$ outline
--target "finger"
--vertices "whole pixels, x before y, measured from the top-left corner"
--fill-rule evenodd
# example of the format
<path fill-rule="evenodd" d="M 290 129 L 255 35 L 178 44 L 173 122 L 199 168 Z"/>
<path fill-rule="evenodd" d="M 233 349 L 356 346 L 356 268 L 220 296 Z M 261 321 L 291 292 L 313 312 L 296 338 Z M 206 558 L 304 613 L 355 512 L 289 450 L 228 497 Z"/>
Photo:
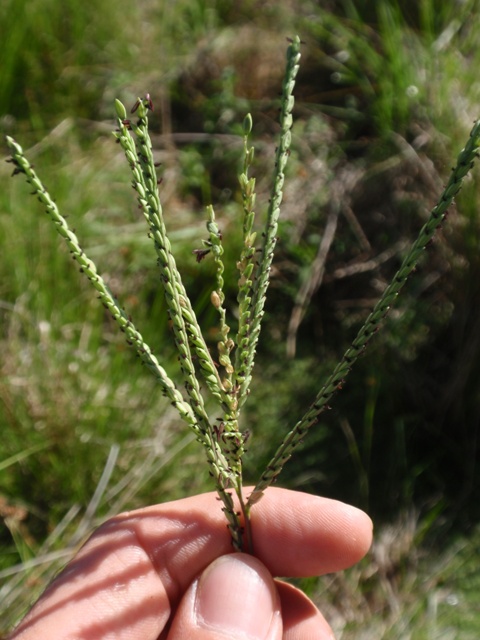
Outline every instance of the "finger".
<path fill-rule="evenodd" d="M 333 631 L 323 616 L 307 596 L 293 585 L 277 580 L 276 584 L 281 603 L 283 627 L 283 640 L 304 640 L 308 638 L 310 640 L 334 640 Z"/>
<path fill-rule="evenodd" d="M 50 585 L 30 612 L 14 632 L 10 640 L 36 640 L 43 637 L 52 640 L 106 640 L 110 638 L 117 640 L 157 640 L 170 615 L 170 606 L 165 588 L 157 571 L 153 568 L 149 557 L 128 528 L 110 528 L 107 524 L 105 529 L 101 528 L 85 545 L 76 556 Z"/>
<path fill-rule="evenodd" d="M 282 621 L 279 596 L 274 582 L 269 572 L 259 560 L 246 554 L 236 553 L 222 556 L 209 565 L 199 578 L 195 579 L 185 594 L 176 613 L 167 640 L 222 640 L 244 638 L 251 640 L 282 640 Z"/>
<path fill-rule="evenodd" d="M 372 541 L 372 523 L 369 517 L 362 511 L 344 503 L 303 493 L 271 488 L 266 492 L 264 497 L 257 507 L 253 506 L 251 517 L 254 553 L 275 576 L 303 577 L 314 576 L 342 570 L 356 563 L 367 553 Z"/>
<path fill-rule="evenodd" d="M 252 508 L 251 525 L 253 533 L 253 554 L 263 562 L 274 576 L 308 577 L 341 570 L 359 561 L 369 549 L 372 538 L 372 522 L 364 512 L 343 503 L 299 492 L 270 488 L 261 502 Z M 182 593 L 194 578 L 217 557 L 233 551 L 230 536 L 216 494 L 210 493 L 167 504 L 140 510 L 114 519 L 114 526 L 127 526 L 135 532 L 140 543 L 163 576 L 170 595 L 175 600 L 175 586 Z"/>
<path fill-rule="evenodd" d="M 306 640 L 334 640 L 333 632 L 324 618 L 307 596 L 293 585 L 279 581 L 272 582 L 270 574 L 258 560 L 245 554 L 230 554 L 216 559 L 188 589 L 178 608 L 167 640 L 182 640 L 186 638 L 193 640 L 224 640 L 230 638 L 248 637 L 252 640 Z M 279 615 L 281 603 L 281 620 Z"/>

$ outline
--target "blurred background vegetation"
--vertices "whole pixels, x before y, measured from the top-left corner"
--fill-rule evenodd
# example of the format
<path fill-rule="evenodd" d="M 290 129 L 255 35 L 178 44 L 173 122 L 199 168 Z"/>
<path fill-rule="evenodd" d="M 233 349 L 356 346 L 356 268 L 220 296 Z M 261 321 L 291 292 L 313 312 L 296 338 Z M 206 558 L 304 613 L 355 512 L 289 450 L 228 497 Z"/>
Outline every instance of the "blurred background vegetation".
<path fill-rule="evenodd" d="M 156 155 L 163 168 L 161 194 L 178 261 L 213 349 L 216 341 L 216 318 L 209 301 L 214 274 L 208 260 L 196 265 L 192 251 L 204 236 L 205 205 L 213 202 L 223 231 L 227 264 L 227 297 L 234 311 L 241 207 L 237 177 L 242 156 L 241 123 L 247 110 L 253 112 L 259 218 L 266 207 L 277 132 L 276 118 L 287 37 L 298 33 L 304 41 L 280 237 L 252 391 L 243 419 L 252 434 L 245 479 L 254 481 L 283 435 L 304 411 L 393 274 L 437 198 L 473 122 L 480 114 L 480 4 L 475 0 L 335 1 L 201 0 L 113 1 L 4 0 L 0 9 L 3 36 L 0 57 L 0 130 L 18 139 L 102 273 L 172 375 L 177 370 L 150 244 L 129 183 L 128 169 L 112 135 L 115 96 L 130 105 L 148 90 L 156 107 L 151 120 Z M 300 582 L 326 613 L 339 638 L 479 638 L 479 514 L 480 326 L 479 167 L 470 176 L 448 219 L 378 335 L 328 412 L 284 471 L 279 484 L 351 502 L 369 511 L 377 527 L 376 542 L 367 560 L 345 574 Z M 11 164 L 0 167 L 0 517 L 0 638 L 95 524 L 118 511 L 212 489 L 200 449 L 163 399 L 79 274 L 22 179 L 10 180 Z"/>

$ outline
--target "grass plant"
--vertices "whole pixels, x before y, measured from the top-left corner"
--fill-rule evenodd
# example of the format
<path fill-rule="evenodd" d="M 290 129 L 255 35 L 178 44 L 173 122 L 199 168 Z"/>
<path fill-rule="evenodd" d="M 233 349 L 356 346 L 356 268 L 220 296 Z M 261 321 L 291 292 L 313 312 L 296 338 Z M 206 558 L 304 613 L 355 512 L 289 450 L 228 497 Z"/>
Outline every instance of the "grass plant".
<path fill-rule="evenodd" d="M 311 406 L 284 439 L 247 498 L 243 491 L 242 463 L 248 436 L 239 426 L 240 410 L 248 396 L 274 252 L 287 163 L 290 151 L 294 86 L 299 67 L 301 41 L 297 35 L 288 48 L 280 111 L 280 138 L 276 153 L 273 183 L 259 260 L 255 262 L 255 179 L 248 176 L 254 153 L 248 142 L 252 127 L 251 115 L 246 116 L 244 124 L 244 170 L 240 177 L 244 212 L 243 247 L 239 260 L 238 327 L 236 341 L 231 338 L 224 305 L 222 235 L 215 221 L 213 207 L 208 207 L 209 219 L 207 225 L 209 236 L 202 249 L 194 250 L 199 261 L 212 252 L 216 265 L 216 286 L 212 292 L 212 302 L 220 317 L 217 366 L 211 356 L 176 264 L 165 224 L 158 186 L 162 180 L 158 178 L 148 126 L 148 111 L 153 109 L 151 97 L 138 98 L 131 112 L 137 120 L 128 117 L 124 105 L 117 100 L 118 131 L 115 135 L 125 154 L 133 175 L 133 187 L 153 241 L 186 394 L 180 392 L 99 273 L 95 263 L 88 257 L 19 145 L 9 136 L 7 142 L 12 153 L 13 175 L 23 174 L 67 245 L 70 252 L 95 289 L 102 303 L 109 311 L 142 362 L 153 375 L 168 399 L 205 449 L 211 474 L 223 506 L 235 549 L 254 551 L 249 515 L 251 509 L 279 474 L 335 393 L 343 384 L 352 367 L 383 320 L 447 212 L 478 152 L 480 124 L 475 125 L 440 198 L 394 277 L 367 318 L 352 344 L 319 391 Z M 213 418 L 208 415 L 201 387 L 202 378 L 222 414 Z M 241 508 L 238 512 L 233 500 L 233 491 Z M 229 355 L 235 348 L 234 363 Z"/>

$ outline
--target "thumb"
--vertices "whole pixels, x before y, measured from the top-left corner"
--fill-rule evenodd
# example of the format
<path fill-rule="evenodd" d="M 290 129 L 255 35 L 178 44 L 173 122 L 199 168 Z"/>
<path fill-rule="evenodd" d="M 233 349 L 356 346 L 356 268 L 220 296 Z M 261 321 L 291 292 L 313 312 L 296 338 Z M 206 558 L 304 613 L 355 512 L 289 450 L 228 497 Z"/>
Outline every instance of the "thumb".
<path fill-rule="evenodd" d="M 279 597 L 272 576 L 266 568 L 258 559 L 244 553 L 234 553 L 216 558 L 190 586 L 183 597 L 172 623 L 168 640 L 183 640 L 187 638 L 194 640 L 282 640 L 282 623 Z"/>

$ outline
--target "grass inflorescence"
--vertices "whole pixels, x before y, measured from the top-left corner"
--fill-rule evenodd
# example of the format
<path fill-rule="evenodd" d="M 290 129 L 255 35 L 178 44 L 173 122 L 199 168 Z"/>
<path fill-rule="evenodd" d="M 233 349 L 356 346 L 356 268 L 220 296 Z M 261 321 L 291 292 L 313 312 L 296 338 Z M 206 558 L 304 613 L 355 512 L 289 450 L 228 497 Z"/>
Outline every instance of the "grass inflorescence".
<path fill-rule="evenodd" d="M 93 260 L 89 258 L 19 145 L 10 136 L 6 139 L 12 154 L 13 175 L 24 174 L 34 193 L 47 212 L 77 263 L 141 360 L 154 375 L 163 392 L 205 449 L 210 472 L 213 477 L 236 549 L 254 550 L 249 511 L 278 475 L 336 392 L 343 384 L 353 365 L 381 324 L 446 214 L 478 152 L 480 136 L 480 124 L 476 123 L 439 200 L 399 268 L 343 357 L 319 391 L 314 401 L 303 417 L 286 436 L 262 474 L 250 496 L 244 496 L 242 466 L 248 432 L 240 429 L 240 412 L 250 392 L 253 369 L 277 238 L 279 216 L 290 149 L 295 80 L 299 69 L 301 41 L 297 36 L 289 44 L 280 111 L 280 134 L 276 153 L 271 192 L 261 246 L 257 251 L 255 225 L 255 178 L 250 176 L 254 152 L 249 143 L 253 120 L 249 114 L 243 122 L 244 159 L 240 182 L 244 215 L 242 229 L 243 242 L 238 262 L 238 327 L 235 339 L 231 337 L 224 292 L 223 238 L 212 206 L 208 207 L 207 238 L 202 249 L 194 250 L 198 262 L 212 254 L 215 265 L 215 284 L 210 299 L 219 316 L 218 364 L 211 355 L 176 263 L 164 217 L 159 190 L 160 178 L 149 132 L 148 112 L 154 109 L 150 96 L 138 98 L 129 115 L 121 102 L 116 100 L 117 122 L 116 140 L 122 148 L 131 170 L 139 207 L 144 215 L 157 256 L 157 262 L 185 392 L 180 391 L 102 278 Z M 202 383 L 206 386 L 217 408 L 216 413 L 207 410 Z M 233 492 L 237 498 L 241 511 L 234 505 Z"/>

